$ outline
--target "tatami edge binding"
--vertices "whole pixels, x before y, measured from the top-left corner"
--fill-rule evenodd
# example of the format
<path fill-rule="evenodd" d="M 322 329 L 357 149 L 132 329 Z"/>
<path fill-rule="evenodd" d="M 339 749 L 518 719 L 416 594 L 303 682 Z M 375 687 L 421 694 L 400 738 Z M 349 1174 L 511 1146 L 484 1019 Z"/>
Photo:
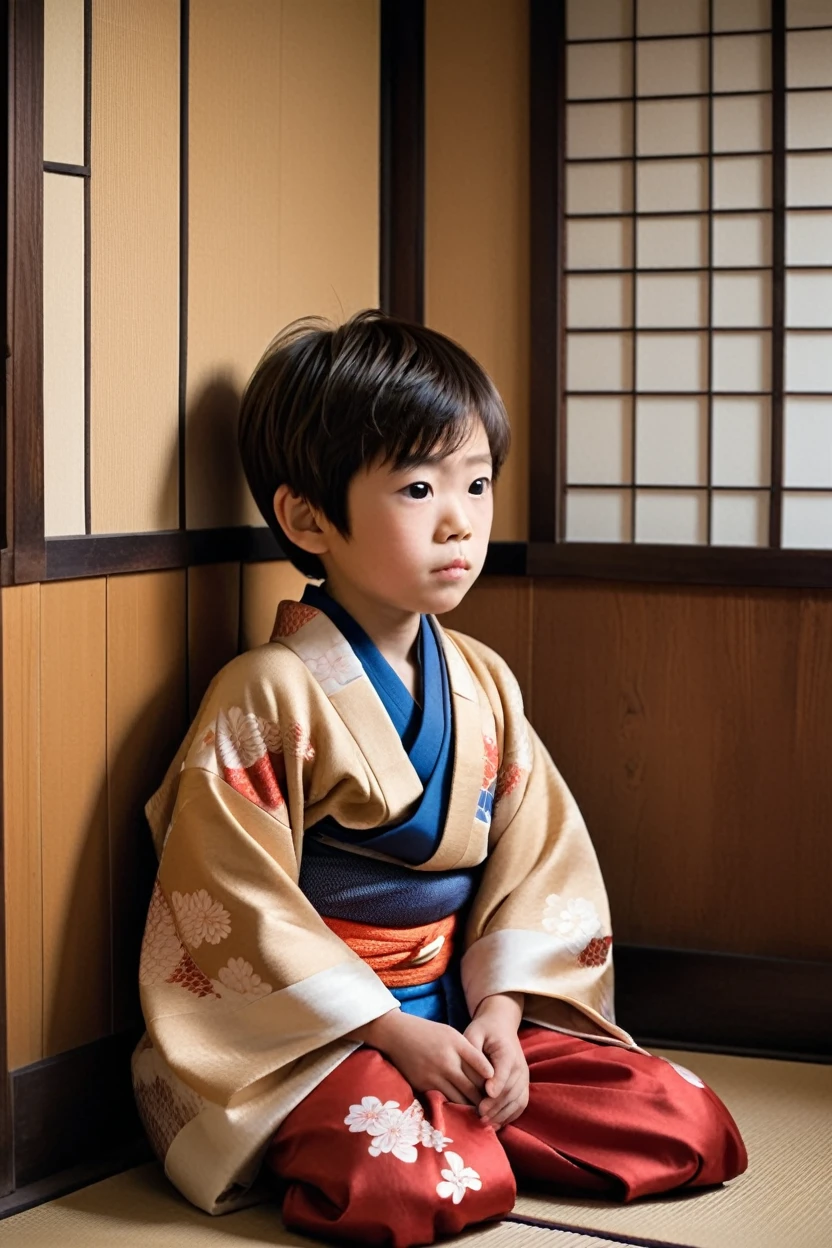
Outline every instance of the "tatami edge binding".
<path fill-rule="evenodd" d="M 577 1225 L 551 1221 L 520 1214 L 508 1214 L 501 1221 L 515 1223 L 536 1228 L 582 1235 L 594 1239 L 622 1244 L 627 1248 L 695 1248 L 695 1246 L 674 1241 L 649 1239 L 629 1234 L 625 1235 L 610 1231 L 589 1228 Z"/>

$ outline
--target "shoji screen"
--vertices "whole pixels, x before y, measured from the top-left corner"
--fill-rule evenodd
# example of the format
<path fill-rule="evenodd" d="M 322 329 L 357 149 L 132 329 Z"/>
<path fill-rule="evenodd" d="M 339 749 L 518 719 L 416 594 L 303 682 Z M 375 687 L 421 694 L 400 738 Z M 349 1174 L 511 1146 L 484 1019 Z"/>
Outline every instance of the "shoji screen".
<path fill-rule="evenodd" d="M 566 136 L 566 539 L 585 541 L 765 546 L 769 541 L 770 427 L 772 376 L 772 60 L 768 5 L 757 0 L 591 0 L 574 0 L 568 5 Z"/>
<path fill-rule="evenodd" d="M 790 547 L 832 547 L 832 2 L 828 0 L 791 0 L 787 6 L 786 63 L 786 242 L 784 460 L 783 545 Z"/>

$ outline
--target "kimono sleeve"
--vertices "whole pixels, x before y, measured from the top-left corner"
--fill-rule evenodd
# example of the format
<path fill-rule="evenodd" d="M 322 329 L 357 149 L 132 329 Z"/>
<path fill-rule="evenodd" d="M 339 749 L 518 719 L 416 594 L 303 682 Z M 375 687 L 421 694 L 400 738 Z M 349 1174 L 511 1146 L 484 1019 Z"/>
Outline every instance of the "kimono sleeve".
<path fill-rule="evenodd" d="M 256 1085 L 399 1004 L 375 973 L 332 933 L 300 891 L 298 843 L 303 830 L 303 794 L 313 779 L 314 753 L 305 735 L 283 730 L 274 707 L 261 707 L 250 696 L 243 706 L 226 706 L 221 702 L 201 724 L 176 778 L 175 796 L 145 930 L 140 967 L 141 1000 L 150 1038 L 167 1064 L 189 1089 L 215 1103 L 227 1106 Z"/>

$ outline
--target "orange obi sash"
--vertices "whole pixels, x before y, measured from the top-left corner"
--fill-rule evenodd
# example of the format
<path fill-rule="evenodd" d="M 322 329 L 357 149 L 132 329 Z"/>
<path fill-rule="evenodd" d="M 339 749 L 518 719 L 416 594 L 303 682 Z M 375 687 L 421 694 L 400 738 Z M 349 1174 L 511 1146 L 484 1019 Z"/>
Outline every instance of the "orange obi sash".
<path fill-rule="evenodd" d="M 386 986 L 392 988 L 427 984 L 437 979 L 447 970 L 453 951 L 453 938 L 457 916 L 453 914 L 436 922 L 412 928 L 383 928 L 342 919 L 321 916 L 325 924 L 349 946 L 379 977 Z"/>

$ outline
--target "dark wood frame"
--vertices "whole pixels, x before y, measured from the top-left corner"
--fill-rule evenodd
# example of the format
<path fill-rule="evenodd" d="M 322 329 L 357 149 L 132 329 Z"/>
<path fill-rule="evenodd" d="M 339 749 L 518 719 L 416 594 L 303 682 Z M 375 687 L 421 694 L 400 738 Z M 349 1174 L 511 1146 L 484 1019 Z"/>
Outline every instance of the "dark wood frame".
<path fill-rule="evenodd" d="M 424 242 L 425 104 L 424 60 L 425 0 L 381 0 L 380 195 L 380 301 L 382 310 L 420 324 L 424 314 Z"/>

